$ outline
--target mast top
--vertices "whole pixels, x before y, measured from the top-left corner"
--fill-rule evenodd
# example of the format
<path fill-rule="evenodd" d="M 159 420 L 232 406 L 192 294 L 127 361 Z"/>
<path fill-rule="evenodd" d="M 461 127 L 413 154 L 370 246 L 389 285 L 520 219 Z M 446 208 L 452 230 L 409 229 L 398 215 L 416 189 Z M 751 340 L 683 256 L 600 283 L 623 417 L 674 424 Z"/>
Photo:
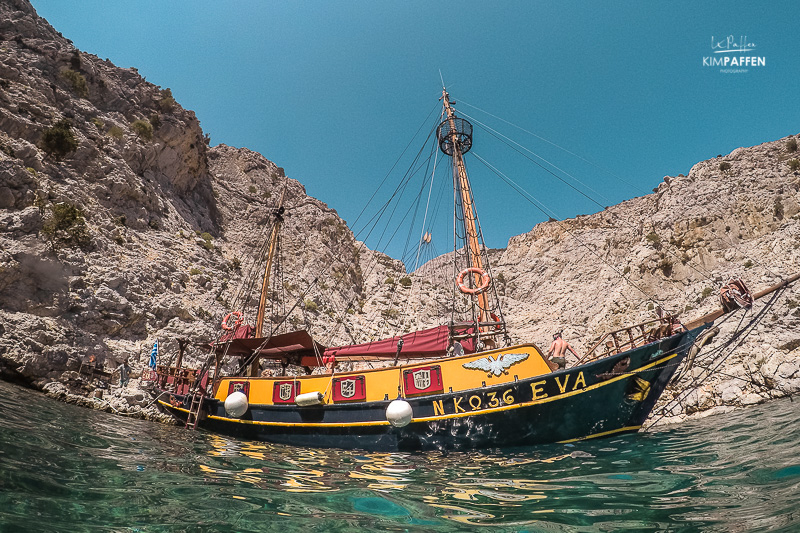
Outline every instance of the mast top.
<path fill-rule="evenodd" d="M 456 117 L 452 106 L 456 103 L 449 100 L 449 95 L 444 87 L 443 90 L 442 100 L 443 100 L 447 117 L 437 128 L 437 137 L 440 149 L 448 156 L 454 156 L 457 150 L 462 155 L 466 153 L 471 149 L 472 143 L 472 135 L 473 127 L 467 120 Z"/>

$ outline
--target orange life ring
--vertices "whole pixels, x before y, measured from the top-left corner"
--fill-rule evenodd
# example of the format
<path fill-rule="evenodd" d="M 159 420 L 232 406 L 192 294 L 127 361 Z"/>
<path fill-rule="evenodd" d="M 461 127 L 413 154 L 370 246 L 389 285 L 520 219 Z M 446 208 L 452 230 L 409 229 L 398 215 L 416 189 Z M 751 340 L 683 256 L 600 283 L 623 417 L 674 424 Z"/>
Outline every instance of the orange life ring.
<path fill-rule="evenodd" d="M 490 276 L 480 268 L 476 267 L 468 267 L 461 271 L 457 277 L 456 282 L 460 291 L 466 294 L 471 294 L 475 295 L 480 294 L 488 288 L 490 283 Z M 469 273 L 477 274 L 481 276 L 481 282 L 479 286 L 475 288 L 467 287 L 464 282 L 464 277 Z"/>
<path fill-rule="evenodd" d="M 243 319 L 242 312 L 238 311 L 233 311 L 225 316 L 222 321 L 221 326 L 223 330 L 230 331 L 237 327 L 242 323 Z M 233 325 L 229 325 L 229 321 L 233 316 L 235 319 Z"/>
<path fill-rule="evenodd" d="M 494 327 L 495 330 L 502 330 L 502 324 L 500 324 L 500 318 L 494 313 L 490 313 L 490 316 L 493 321 L 497 323 Z"/>

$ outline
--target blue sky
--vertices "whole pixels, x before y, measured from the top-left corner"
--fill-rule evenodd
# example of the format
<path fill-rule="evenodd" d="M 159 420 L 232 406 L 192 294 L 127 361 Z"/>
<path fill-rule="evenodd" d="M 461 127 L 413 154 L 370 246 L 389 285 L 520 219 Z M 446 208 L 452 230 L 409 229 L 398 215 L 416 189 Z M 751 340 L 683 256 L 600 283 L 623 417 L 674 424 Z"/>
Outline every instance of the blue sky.
<path fill-rule="evenodd" d="M 435 105 L 441 93 L 440 71 L 458 109 L 508 136 L 579 180 L 573 184 L 585 197 L 503 145 L 476 124 L 473 151 L 541 200 L 557 218 L 573 217 L 649 192 L 667 175 L 686 174 L 694 163 L 734 149 L 800 133 L 800 60 L 796 50 L 800 6 L 793 2 L 655 2 L 425 1 L 182 1 L 32 0 L 37 12 L 80 48 L 124 67 L 135 66 L 148 81 L 170 89 L 182 106 L 195 111 L 211 141 L 259 151 L 351 223 Z M 468 160 L 488 245 L 504 248 L 509 237 L 525 232 L 548 217 L 512 191 L 478 160 Z M 719 67 L 703 66 L 703 57 L 712 56 L 712 39 L 731 36 L 756 45 L 747 55 L 765 57 L 765 67 L 750 67 L 746 73 L 721 73 Z M 385 251 L 399 258 L 404 239 L 397 239 Z M 451 248 L 449 237 L 440 239 L 439 253 Z M 510 127 L 483 110 L 523 128 Z"/>

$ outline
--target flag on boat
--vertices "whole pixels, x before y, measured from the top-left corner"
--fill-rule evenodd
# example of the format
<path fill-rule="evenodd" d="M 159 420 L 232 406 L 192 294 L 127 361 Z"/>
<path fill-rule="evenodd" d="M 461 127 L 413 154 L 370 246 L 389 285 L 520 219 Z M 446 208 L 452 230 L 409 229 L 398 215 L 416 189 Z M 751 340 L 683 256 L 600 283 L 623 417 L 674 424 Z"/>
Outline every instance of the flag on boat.
<path fill-rule="evenodd" d="M 156 340 L 151 351 L 150 356 L 149 367 L 154 370 L 156 369 L 156 360 L 158 353 L 158 341 L 156 338 Z"/>

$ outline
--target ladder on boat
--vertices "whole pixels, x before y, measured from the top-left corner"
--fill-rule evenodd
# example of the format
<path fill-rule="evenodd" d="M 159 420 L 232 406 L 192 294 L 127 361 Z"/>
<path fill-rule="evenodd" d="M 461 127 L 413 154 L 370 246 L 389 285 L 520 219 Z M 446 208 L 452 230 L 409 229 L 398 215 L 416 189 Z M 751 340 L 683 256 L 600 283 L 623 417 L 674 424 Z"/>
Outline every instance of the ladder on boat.
<path fill-rule="evenodd" d="M 191 398 L 190 407 L 185 426 L 187 428 L 196 429 L 200 419 L 200 414 L 207 392 L 201 384 L 204 375 L 209 372 L 211 365 L 214 360 L 214 356 L 212 354 L 206 361 L 197 374 L 197 378 L 188 394 Z"/>
<path fill-rule="evenodd" d="M 205 396 L 202 391 L 197 391 L 191 394 L 191 401 L 189 411 L 186 422 L 185 428 L 190 429 L 196 429 L 200 418 L 200 414 Z"/>

